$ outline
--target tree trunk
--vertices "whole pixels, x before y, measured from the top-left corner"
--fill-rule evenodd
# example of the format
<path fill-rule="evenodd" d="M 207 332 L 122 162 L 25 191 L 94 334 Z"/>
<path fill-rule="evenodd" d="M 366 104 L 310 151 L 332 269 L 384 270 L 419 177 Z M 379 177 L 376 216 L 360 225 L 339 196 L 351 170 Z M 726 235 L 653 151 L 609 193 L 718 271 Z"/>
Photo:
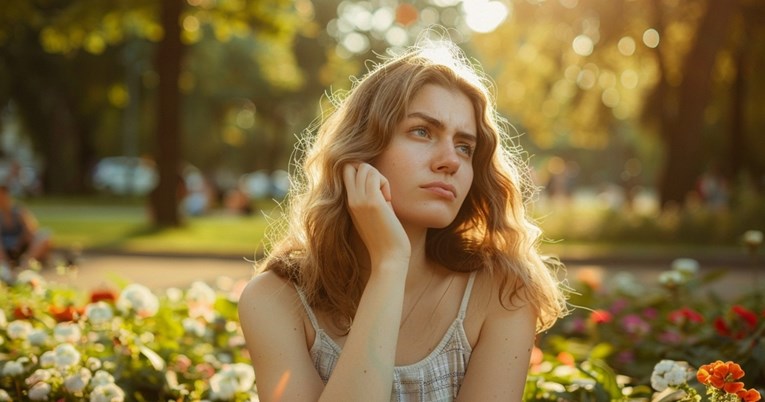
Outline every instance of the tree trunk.
<path fill-rule="evenodd" d="M 696 31 L 695 40 L 684 61 L 683 68 L 683 79 L 677 91 L 676 114 L 668 113 L 661 116 L 662 138 L 665 142 L 665 160 L 659 183 L 660 202 L 663 207 L 683 204 L 688 194 L 694 189 L 695 183 L 703 168 L 700 158 L 701 150 L 702 133 L 705 127 L 704 120 L 704 113 L 712 92 L 712 74 L 718 52 L 723 46 L 738 4 L 737 0 L 724 1 L 708 0 L 706 11 Z"/>
<path fill-rule="evenodd" d="M 180 26 L 179 22 L 184 0 L 165 0 L 161 3 L 161 21 L 164 31 L 164 36 L 158 46 L 156 58 L 156 67 L 159 77 L 157 126 L 155 135 L 157 148 L 155 156 L 159 175 L 159 182 L 151 197 L 154 225 L 161 227 L 175 227 L 181 225 L 181 218 L 178 209 L 182 194 L 178 189 L 182 184 L 181 168 L 180 95 L 178 84 L 183 54 L 183 45 L 180 38 Z"/>
<path fill-rule="evenodd" d="M 746 84 L 747 78 L 746 57 L 747 47 L 743 42 L 736 51 L 736 76 L 732 86 L 731 103 L 731 124 L 727 164 L 724 173 L 731 183 L 740 177 L 744 166 L 748 165 L 749 153 L 746 143 L 745 136 Z"/>

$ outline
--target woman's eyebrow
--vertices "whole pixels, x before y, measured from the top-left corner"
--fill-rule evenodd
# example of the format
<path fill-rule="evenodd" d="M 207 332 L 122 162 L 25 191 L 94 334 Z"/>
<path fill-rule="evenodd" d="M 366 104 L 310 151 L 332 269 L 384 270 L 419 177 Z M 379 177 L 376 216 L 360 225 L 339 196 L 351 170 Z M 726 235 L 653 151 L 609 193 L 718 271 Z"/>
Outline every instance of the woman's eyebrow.
<path fill-rule="evenodd" d="M 422 112 L 413 112 L 407 115 L 408 118 L 419 118 L 424 120 L 433 126 L 439 129 L 445 129 L 445 124 L 441 121 L 434 117 Z M 474 134 L 462 131 L 458 131 L 455 135 L 465 140 L 471 141 L 475 144 L 477 141 L 477 136 Z"/>

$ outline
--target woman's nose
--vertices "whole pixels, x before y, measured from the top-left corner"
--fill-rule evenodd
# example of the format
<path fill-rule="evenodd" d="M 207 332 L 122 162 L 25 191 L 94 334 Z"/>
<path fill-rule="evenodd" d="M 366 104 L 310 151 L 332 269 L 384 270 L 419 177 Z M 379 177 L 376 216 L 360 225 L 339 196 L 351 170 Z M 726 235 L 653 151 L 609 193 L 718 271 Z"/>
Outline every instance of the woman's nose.
<path fill-rule="evenodd" d="M 459 168 L 461 161 L 454 146 L 451 142 L 447 143 L 445 142 L 438 145 L 435 150 L 435 154 L 433 158 L 432 166 L 434 171 L 452 174 L 456 172 Z"/>

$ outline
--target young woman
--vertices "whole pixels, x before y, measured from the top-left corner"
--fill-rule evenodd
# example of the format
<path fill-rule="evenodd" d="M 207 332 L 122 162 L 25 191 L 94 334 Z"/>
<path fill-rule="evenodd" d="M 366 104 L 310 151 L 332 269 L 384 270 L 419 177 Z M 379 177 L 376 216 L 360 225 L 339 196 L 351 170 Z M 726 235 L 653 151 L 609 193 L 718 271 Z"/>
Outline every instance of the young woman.
<path fill-rule="evenodd" d="M 240 320 L 257 377 L 258 394 L 262 401 L 521 401 L 535 333 L 547 328 L 566 311 L 566 301 L 554 271 L 547 267 L 534 247 L 540 231 L 525 217 L 523 177 L 518 161 L 502 143 L 507 139 L 484 79 L 452 43 L 416 47 L 377 66 L 359 81 L 322 123 L 307 149 L 299 179 L 291 192 L 287 232 L 260 265 L 262 272 L 249 283 L 239 301 Z"/>

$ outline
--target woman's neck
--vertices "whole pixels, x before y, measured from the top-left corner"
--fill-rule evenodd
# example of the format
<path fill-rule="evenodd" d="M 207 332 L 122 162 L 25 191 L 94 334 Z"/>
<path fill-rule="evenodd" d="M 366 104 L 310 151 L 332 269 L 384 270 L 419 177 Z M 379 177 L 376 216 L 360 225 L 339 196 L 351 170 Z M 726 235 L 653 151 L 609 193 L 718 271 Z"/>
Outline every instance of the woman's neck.
<path fill-rule="evenodd" d="M 405 228 L 410 240 L 411 248 L 411 254 L 407 277 L 407 288 L 417 287 L 417 283 L 425 282 L 432 278 L 435 267 L 428 260 L 426 250 L 427 229 L 420 229 L 414 230 L 409 228 Z"/>

